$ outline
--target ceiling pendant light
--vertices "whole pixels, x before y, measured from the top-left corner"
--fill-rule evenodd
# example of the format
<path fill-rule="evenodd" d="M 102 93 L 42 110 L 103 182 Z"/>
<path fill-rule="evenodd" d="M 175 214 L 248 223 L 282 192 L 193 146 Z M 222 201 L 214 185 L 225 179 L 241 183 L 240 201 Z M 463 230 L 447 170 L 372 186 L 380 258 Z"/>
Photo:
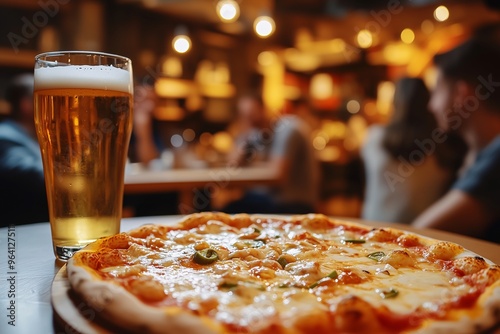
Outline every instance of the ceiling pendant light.
<path fill-rule="evenodd" d="M 217 14 L 222 21 L 227 22 L 233 22 L 237 20 L 240 14 L 240 10 L 239 6 L 237 2 L 233 0 L 219 0 L 216 7 L 217 11 Z"/>
<path fill-rule="evenodd" d="M 255 19 L 254 24 L 254 30 L 258 36 L 262 38 L 266 38 L 273 34 L 275 30 L 275 23 L 273 19 L 269 16 L 260 16 Z"/>
<path fill-rule="evenodd" d="M 191 49 L 192 44 L 191 40 L 188 35 L 187 30 L 184 26 L 180 26 L 175 29 L 175 36 L 172 41 L 172 46 L 175 51 L 182 54 L 185 53 Z"/>

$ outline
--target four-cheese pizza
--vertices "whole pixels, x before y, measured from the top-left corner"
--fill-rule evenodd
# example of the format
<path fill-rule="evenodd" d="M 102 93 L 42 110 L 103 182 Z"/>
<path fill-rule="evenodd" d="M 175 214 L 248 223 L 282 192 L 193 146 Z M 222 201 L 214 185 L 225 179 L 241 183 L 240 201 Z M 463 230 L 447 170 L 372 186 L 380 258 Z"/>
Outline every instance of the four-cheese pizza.
<path fill-rule="evenodd" d="M 131 231 L 99 240 L 76 253 L 68 263 L 68 278 L 73 289 L 107 321 L 128 330 L 144 333 L 366 333 L 399 333 L 403 332 L 442 333 L 475 333 L 494 329 L 500 324 L 500 267 L 454 243 L 433 239 L 391 228 L 373 228 L 316 214 L 286 217 L 277 216 L 263 217 L 242 214 L 231 216 L 220 213 L 201 213 L 188 216 L 175 225 L 146 225 Z"/>

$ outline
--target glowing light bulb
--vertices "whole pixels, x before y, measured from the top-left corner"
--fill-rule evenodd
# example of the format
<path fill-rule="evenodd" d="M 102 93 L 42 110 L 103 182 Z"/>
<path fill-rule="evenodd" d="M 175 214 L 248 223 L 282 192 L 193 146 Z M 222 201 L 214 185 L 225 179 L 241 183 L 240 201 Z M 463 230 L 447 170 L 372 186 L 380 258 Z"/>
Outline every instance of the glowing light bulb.
<path fill-rule="evenodd" d="M 191 47 L 191 41 L 189 37 L 185 35 L 178 35 L 173 39 L 172 43 L 174 50 L 179 53 L 184 53 L 188 51 Z"/>
<path fill-rule="evenodd" d="M 233 22 L 237 20 L 240 14 L 240 10 L 239 6 L 237 2 L 233 0 L 220 0 L 217 4 L 217 13 L 218 15 L 221 19 L 222 20 L 226 22 Z"/>
<path fill-rule="evenodd" d="M 254 22 L 254 29 L 257 35 L 263 38 L 269 37 L 274 31 L 275 29 L 275 23 L 273 19 L 271 17 L 267 16 L 259 16 Z"/>
<path fill-rule="evenodd" d="M 446 21 L 449 17 L 449 11 L 447 7 L 442 5 L 440 6 L 438 6 L 434 11 L 434 17 L 437 21 L 442 22 Z"/>
<path fill-rule="evenodd" d="M 369 30 L 363 29 L 358 32 L 356 40 L 357 40 L 357 44 L 362 48 L 368 48 L 372 46 L 373 42 L 373 38 L 372 34 Z"/>

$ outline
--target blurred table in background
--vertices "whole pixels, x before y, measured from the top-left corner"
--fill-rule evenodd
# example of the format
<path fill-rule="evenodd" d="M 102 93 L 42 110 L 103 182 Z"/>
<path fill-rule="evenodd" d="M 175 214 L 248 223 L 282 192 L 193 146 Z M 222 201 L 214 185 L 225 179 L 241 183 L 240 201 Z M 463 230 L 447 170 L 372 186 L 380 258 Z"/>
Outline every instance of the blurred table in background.
<path fill-rule="evenodd" d="M 179 208 L 193 208 L 193 200 L 196 190 L 211 192 L 223 190 L 241 189 L 258 186 L 272 186 L 278 184 L 278 178 L 276 173 L 271 169 L 264 166 L 257 167 L 226 167 L 210 168 L 188 169 L 155 170 L 141 169 L 135 170 L 130 168 L 125 175 L 124 193 L 127 195 L 132 194 L 146 194 L 168 192 L 179 192 Z M 180 210 L 180 213 L 187 213 Z"/>

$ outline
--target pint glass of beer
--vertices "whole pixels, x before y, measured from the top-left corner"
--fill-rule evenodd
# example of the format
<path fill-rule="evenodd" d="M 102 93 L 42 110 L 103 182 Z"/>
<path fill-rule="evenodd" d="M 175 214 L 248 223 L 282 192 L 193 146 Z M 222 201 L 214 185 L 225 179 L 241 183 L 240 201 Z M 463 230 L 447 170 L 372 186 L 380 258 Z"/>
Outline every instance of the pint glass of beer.
<path fill-rule="evenodd" d="M 119 233 L 122 208 L 124 172 L 132 126 L 133 86 L 131 61 L 127 58 L 115 55 L 93 52 L 69 51 L 71 52 L 50 52 L 36 56 L 34 73 L 35 79 L 34 97 L 35 111 L 35 124 L 43 161 L 54 253 L 59 260 L 66 261 L 78 250 L 98 238 Z"/>

